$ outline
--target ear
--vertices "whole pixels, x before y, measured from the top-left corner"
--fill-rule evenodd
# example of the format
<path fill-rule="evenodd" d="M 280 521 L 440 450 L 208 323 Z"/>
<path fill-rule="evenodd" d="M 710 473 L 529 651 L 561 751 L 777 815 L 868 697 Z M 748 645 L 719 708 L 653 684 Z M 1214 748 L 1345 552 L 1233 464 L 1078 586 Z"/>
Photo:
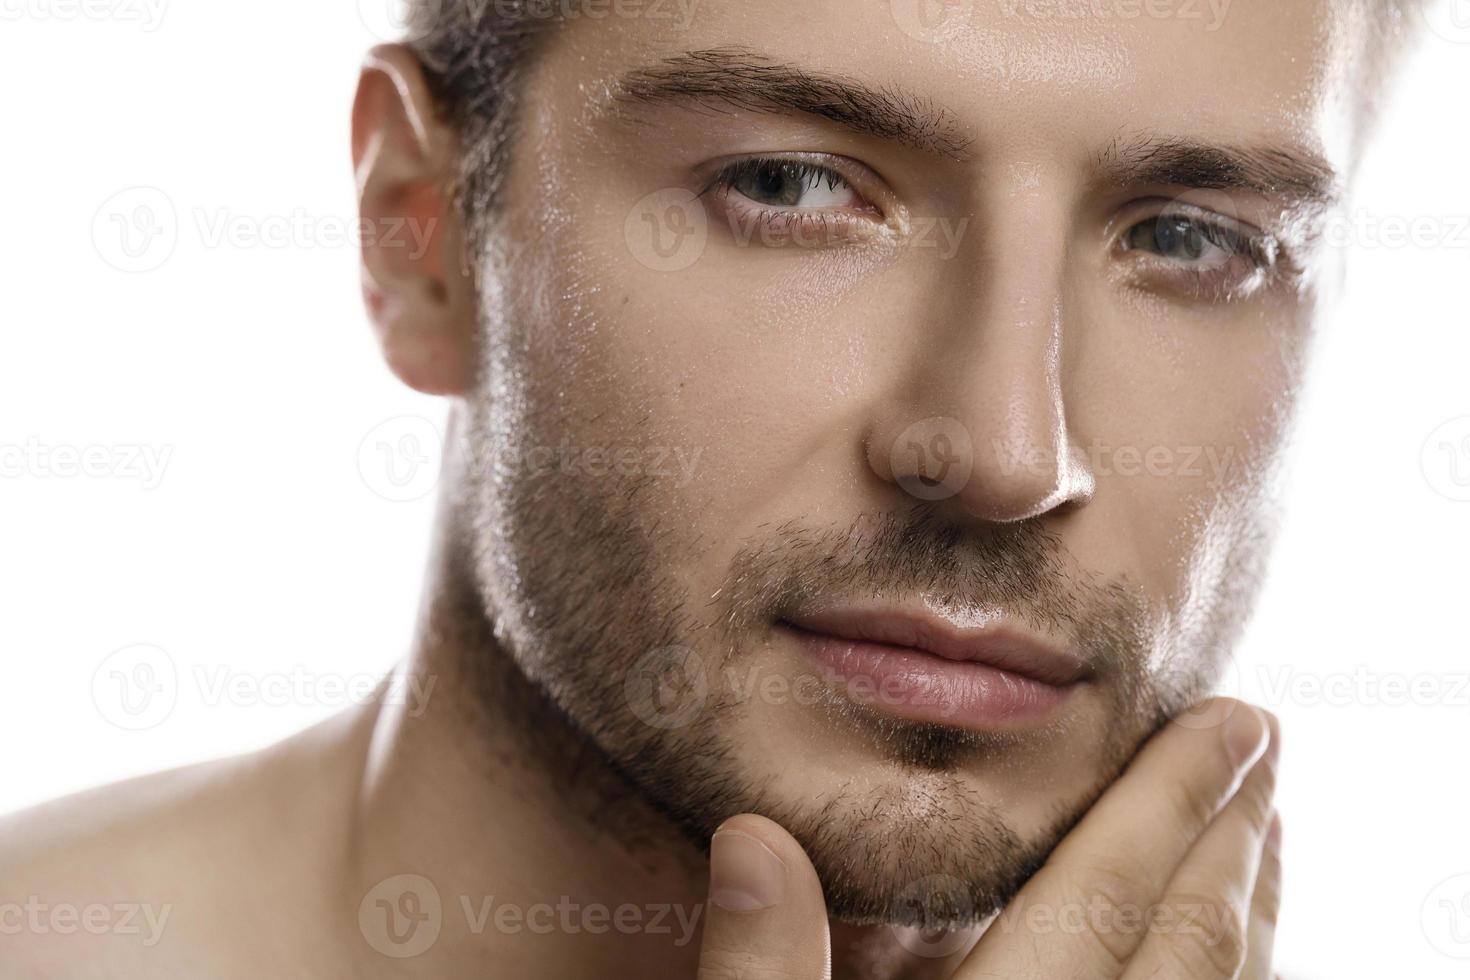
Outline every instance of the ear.
<path fill-rule="evenodd" d="M 390 369 L 409 386 L 428 394 L 465 395 L 472 382 L 475 364 L 473 287 L 461 261 L 462 227 L 444 192 L 454 159 L 454 134 L 438 118 L 418 59 L 402 44 L 374 47 L 364 63 L 352 112 L 352 149 L 362 234 L 362 283 L 365 303 Z"/>

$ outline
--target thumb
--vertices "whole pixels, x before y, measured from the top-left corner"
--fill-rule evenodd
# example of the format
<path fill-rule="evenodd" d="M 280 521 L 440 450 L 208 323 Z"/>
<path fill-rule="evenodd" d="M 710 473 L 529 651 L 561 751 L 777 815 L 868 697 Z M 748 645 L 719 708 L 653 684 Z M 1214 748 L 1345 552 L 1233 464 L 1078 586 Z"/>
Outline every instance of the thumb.
<path fill-rule="evenodd" d="M 825 904 L 817 874 L 799 843 L 773 821 L 749 813 L 729 819 L 714 834 L 711 844 L 710 884 L 698 976 L 699 980 L 733 980 L 757 976 L 765 980 L 826 980 L 831 976 L 830 942 Z"/>

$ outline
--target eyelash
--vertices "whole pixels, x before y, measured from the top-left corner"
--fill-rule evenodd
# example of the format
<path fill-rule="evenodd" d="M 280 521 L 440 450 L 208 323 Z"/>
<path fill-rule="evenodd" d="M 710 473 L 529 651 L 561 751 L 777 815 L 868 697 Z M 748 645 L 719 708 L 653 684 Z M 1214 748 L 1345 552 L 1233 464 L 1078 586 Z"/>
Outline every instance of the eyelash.
<path fill-rule="evenodd" d="M 1202 207 L 1173 201 L 1153 204 L 1154 212 L 1129 220 L 1115 247 L 1133 262 L 1132 271 L 1142 288 L 1157 288 L 1162 281 L 1166 289 L 1200 300 L 1227 302 L 1255 294 L 1263 288 L 1290 277 L 1294 269 L 1276 237 Z M 712 175 L 699 195 L 716 199 L 733 223 L 743 221 L 767 234 L 809 245 L 827 245 L 853 241 L 859 233 L 871 232 L 883 216 L 840 169 L 808 159 L 784 156 L 756 156 L 728 162 Z M 751 182 L 775 173 L 787 181 L 795 181 L 804 193 L 825 187 L 829 193 L 846 186 L 864 207 L 832 208 L 773 205 L 755 200 L 740 189 Z M 1183 224 L 1209 247 L 1225 251 L 1226 259 L 1214 267 L 1183 261 L 1137 247 L 1137 235 L 1170 220 Z"/>
<path fill-rule="evenodd" d="M 764 233 L 814 247 L 849 242 L 858 234 L 868 232 L 884 218 L 857 187 L 856 183 L 836 167 L 797 157 L 759 156 L 733 161 L 723 166 L 708 181 L 699 196 L 714 198 L 732 222 L 747 222 Z M 796 181 L 805 192 L 824 188 L 831 193 L 844 186 L 862 203 L 860 207 L 810 207 L 773 205 L 756 200 L 743 192 L 741 185 L 780 169 L 786 179 Z"/>
<path fill-rule="evenodd" d="M 838 184 L 847 184 L 847 180 L 835 169 L 815 164 L 808 161 L 773 157 L 757 157 L 732 162 L 717 172 L 706 191 L 715 187 L 734 189 L 741 181 L 758 176 L 763 171 L 774 168 L 782 168 L 792 171 L 802 184 L 814 189 L 825 181 L 829 190 L 835 190 Z"/>
<path fill-rule="evenodd" d="M 1158 280 L 1161 276 L 1170 287 L 1194 298 L 1225 302 L 1246 297 L 1289 276 L 1293 268 L 1275 237 L 1205 209 L 1173 201 L 1172 207 L 1162 208 L 1137 220 L 1130 220 L 1117 240 L 1117 249 L 1135 262 L 1135 270 L 1142 269 L 1146 279 Z M 1170 221 L 1187 226 L 1206 246 L 1224 251 L 1226 258 L 1219 265 L 1209 266 L 1177 259 L 1138 247 L 1136 236 L 1141 232 L 1148 235 L 1148 226 L 1153 225 L 1156 245 L 1159 226 Z"/>

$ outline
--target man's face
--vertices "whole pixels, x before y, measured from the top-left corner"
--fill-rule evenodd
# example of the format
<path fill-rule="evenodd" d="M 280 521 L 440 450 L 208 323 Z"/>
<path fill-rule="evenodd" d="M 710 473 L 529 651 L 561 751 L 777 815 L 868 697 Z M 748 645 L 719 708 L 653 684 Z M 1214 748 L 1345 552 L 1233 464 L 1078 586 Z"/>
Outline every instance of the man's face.
<path fill-rule="evenodd" d="M 1265 536 L 1268 478 L 1288 422 L 1318 296 L 1320 264 L 1310 236 L 1342 160 L 1341 31 L 1326 0 L 1052 4 L 706 0 L 694 7 L 655 3 L 564 24 L 530 67 L 501 215 L 481 276 L 483 363 L 467 426 L 476 575 L 498 635 L 519 666 L 656 803 L 699 836 L 736 811 L 759 811 L 783 823 L 808 848 L 837 914 L 856 920 L 982 916 L 1005 899 L 1155 727 L 1215 683 L 1250 602 Z"/>

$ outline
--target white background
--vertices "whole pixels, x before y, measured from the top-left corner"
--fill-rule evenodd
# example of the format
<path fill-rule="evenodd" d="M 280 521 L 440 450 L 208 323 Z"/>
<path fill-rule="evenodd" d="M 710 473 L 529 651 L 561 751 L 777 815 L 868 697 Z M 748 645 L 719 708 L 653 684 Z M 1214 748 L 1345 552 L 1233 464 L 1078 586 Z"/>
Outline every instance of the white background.
<path fill-rule="evenodd" d="M 372 4 L 256 0 L 251 4 L 103 1 L 104 18 L 81 15 L 64 0 L 0 0 L 4 222 L 0 237 L 0 444 L 61 455 L 0 476 L 0 812 L 116 778 L 265 745 L 339 709 L 351 685 L 368 686 L 406 650 L 431 516 L 438 404 L 401 388 L 380 364 L 358 297 L 347 123 L 359 55 L 392 25 Z M 1288 738 L 1280 803 L 1286 822 L 1288 887 L 1280 943 L 1284 971 L 1299 977 L 1465 976 L 1470 970 L 1470 650 L 1465 631 L 1470 525 L 1470 498 L 1470 126 L 1470 28 L 1455 30 L 1446 4 L 1400 94 L 1357 197 L 1347 301 L 1329 329 L 1304 419 L 1285 530 L 1258 617 L 1229 688 L 1281 713 Z M 109 683 L 150 669 L 166 694 L 140 715 L 127 715 Z M 124 253 L 113 216 L 143 214 L 168 233 L 135 260 Z M 105 476 L 66 476 L 66 451 L 90 448 Z M 161 483 L 132 453 L 167 454 Z M 1419 245 L 1391 237 L 1417 218 Z M 382 446 L 399 455 L 390 475 Z"/>

